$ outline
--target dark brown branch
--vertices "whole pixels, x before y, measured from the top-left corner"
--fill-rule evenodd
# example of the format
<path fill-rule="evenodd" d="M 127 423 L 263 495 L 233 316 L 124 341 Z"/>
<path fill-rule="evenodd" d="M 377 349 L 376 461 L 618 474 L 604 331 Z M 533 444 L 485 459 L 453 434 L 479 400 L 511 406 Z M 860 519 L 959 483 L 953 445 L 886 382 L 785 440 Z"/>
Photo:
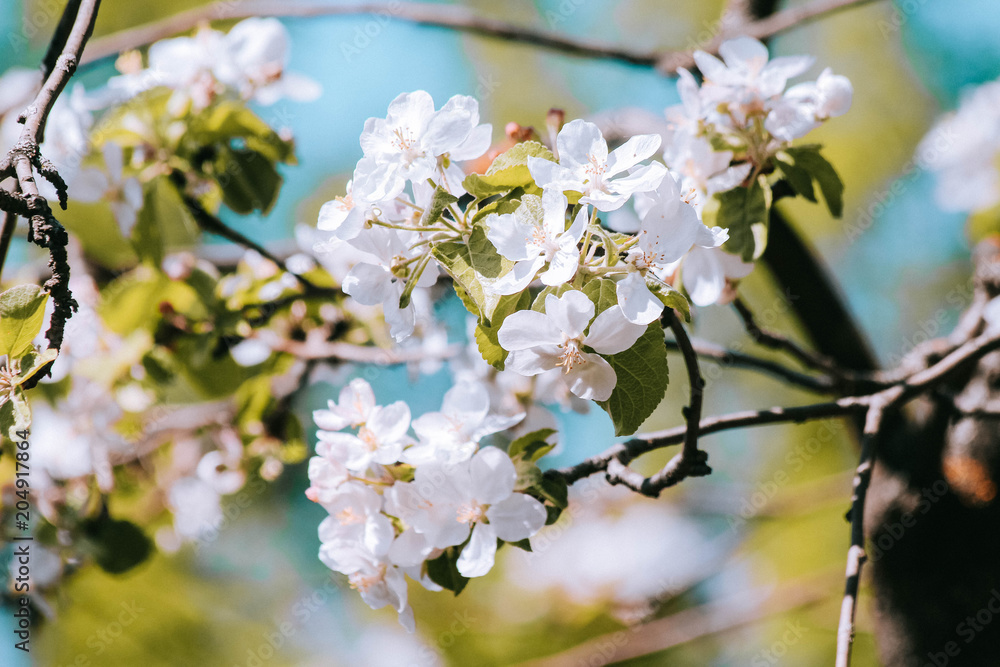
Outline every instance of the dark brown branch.
<path fill-rule="evenodd" d="M 899 383 L 873 394 L 846 397 L 831 402 L 784 408 L 780 407 L 757 411 L 746 411 L 702 419 L 698 429 L 701 436 L 725 430 L 778 423 L 798 423 L 865 412 L 870 404 L 879 403 L 888 411 L 942 382 L 952 374 L 977 361 L 985 355 L 1000 348 L 1000 334 L 981 334 L 962 345 L 929 368 L 913 374 Z M 648 434 L 613 446 L 601 454 L 564 469 L 549 471 L 549 475 L 562 477 L 569 483 L 608 469 L 609 464 L 613 459 L 625 465 L 643 454 L 683 442 L 688 428 L 684 426 Z"/>
<path fill-rule="evenodd" d="M 628 48 L 578 39 L 550 31 L 546 31 L 479 16 L 460 6 L 431 3 L 398 2 L 335 4 L 327 2 L 279 2 L 275 0 L 245 0 L 239 3 L 221 2 L 180 13 L 166 19 L 123 31 L 95 40 L 92 50 L 88 51 L 88 62 L 140 47 L 165 38 L 191 30 L 201 23 L 214 20 L 229 20 L 257 16 L 305 17 L 339 15 L 380 15 L 403 22 L 449 29 L 487 37 L 528 44 L 575 56 L 611 60 L 656 69 L 665 74 L 672 74 L 680 67 L 689 67 L 693 62 L 690 51 L 636 51 Z M 765 38 L 843 9 L 868 3 L 874 0 L 814 0 L 810 4 L 785 10 L 767 18 L 742 25 L 740 32 L 759 38 Z M 725 38 L 734 36 L 733 31 L 721 31 L 712 42 L 704 45 L 703 50 L 714 52 Z"/>
<path fill-rule="evenodd" d="M 724 366 L 757 371 L 784 381 L 797 387 L 819 394 L 830 394 L 836 392 L 836 384 L 827 376 L 813 376 L 794 370 L 774 361 L 728 349 L 707 341 L 692 340 L 693 347 L 700 358 L 710 360 Z M 665 344 L 668 351 L 680 351 L 677 342 L 667 340 Z"/>
<path fill-rule="evenodd" d="M 331 296 L 340 293 L 336 290 L 327 290 L 316 285 L 305 277 L 290 271 L 284 261 L 256 242 L 228 226 L 220 219 L 208 211 L 193 197 L 183 193 L 183 200 L 197 223 L 203 231 L 219 236 L 244 247 L 253 250 L 279 267 L 282 271 L 291 275 L 303 286 L 307 293 L 314 294 L 329 292 Z"/>
<path fill-rule="evenodd" d="M 78 306 L 68 287 L 70 270 L 66 250 L 68 239 L 66 231 L 53 215 L 46 199 L 40 196 L 35 178 L 35 171 L 55 186 L 62 208 L 66 207 L 66 184 L 53 167 L 39 152 L 47 120 L 56 100 L 74 73 L 93 29 L 101 0 L 81 0 L 67 4 L 66 14 L 74 14 L 71 28 L 65 28 L 69 19 L 64 16 L 57 28 L 44 68 L 48 65 L 57 44 L 62 43 L 61 52 L 52 62 L 51 70 L 38 93 L 19 119 L 24 126 L 18 140 L 0 163 L 0 180 L 14 175 L 20 194 L 10 193 L 0 199 L 0 205 L 8 214 L 23 215 L 29 220 L 29 240 L 49 250 L 49 267 L 52 274 L 44 286 L 52 298 L 54 309 L 46 336 L 52 348 L 61 348 L 66 322 Z"/>
<path fill-rule="evenodd" d="M 857 397 L 849 397 L 835 401 L 787 408 L 779 407 L 763 410 L 752 410 L 705 418 L 699 423 L 699 434 L 703 436 L 726 430 L 779 423 L 796 423 L 841 416 L 864 411 L 866 407 L 864 400 Z M 561 477 L 570 483 L 607 469 L 609 462 L 616 460 L 630 461 L 642 455 L 665 447 L 682 443 L 688 427 L 683 426 L 652 433 L 613 446 L 604 452 L 573 466 L 549 472 L 548 474 Z"/>
<path fill-rule="evenodd" d="M 826 357 L 808 350 L 786 336 L 763 329 L 757 324 L 752 311 L 742 299 L 738 298 L 733 301 L 734 310 L 738 313 L 749 336 L 760 345 L 785 352 L 807 367 L 835 376 L 841 373 L 833 361 Z"/>

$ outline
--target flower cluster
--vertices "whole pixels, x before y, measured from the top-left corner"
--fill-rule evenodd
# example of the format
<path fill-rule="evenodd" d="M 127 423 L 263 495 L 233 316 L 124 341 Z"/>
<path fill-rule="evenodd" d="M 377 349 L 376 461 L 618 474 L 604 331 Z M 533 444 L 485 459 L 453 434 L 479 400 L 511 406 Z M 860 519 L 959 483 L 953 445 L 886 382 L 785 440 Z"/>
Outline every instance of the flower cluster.
<path fill-rule="evenodd" d="M 528 491 L 519 474 L 530 463 L 492 446 L 480 446 L 481 439 L 519 423 L 524 414 L 504 418 L 491 413 L 486 389 L 478 385 L 457 385 L 446 394 L 442 409 L 412 420 L 405 402 L 377 406 L 371 386 L 357 378 L 341 391 L 338 402 L 330 401 L 328 410 L 315 411 L 314 418 L 320 429 L 316 456 L 310 460 L 308 497 L 330 512 L 319 528 L 321 560 L 333 570 L 348 575 L 350 583 L 373 609 L 391 605 L 399 614 L 402 625 L 413 630 L 413 616 L 407 602 L 406 574 L 431 590 L 441 590 L 440 580 L 450 584 L 442 568 L 466 578 L 484 576 L 493 566 L 499 540 L 515 543 L 529 539 L 547 523 L 546 507 Z"/>
<path fill-rule="evenodd" d="M 457 361 L 459 382 L 447 395 L 442 411 L 413 421 L 405 403 L 377 407 L 369 385 L 356 379 L 327 410 L 316 413 L 320 441 L 310 467 L 309 496 L 331 512 L 320 528 L 321 560 L 346 575 L 372 607 L 392 605 L 409 625 L 404 573 L 426 585 L 455 589 L 454 577 L 479 577 L 493 566 L 497 540 L 519 543 L 546 524 L 546 508 L 557 514 L 565 498 L 522 469 L 552 447 L 554 417 L 538 404 L 596 401 L 610 415 L 618 435 L 634 433 L 659 404 L 667 385 L 666 352 L 660 320 L 666 307 L 688 316 L 690 301 L 700 307 L 726 301 L 762 251 L 774 187 L 779 181 L 814 202 L 814 180 L 835 215 L 843 185 L 815 146 L 793 147 L 790 142 L 850 107 L 851 83 L 826 69 L 815 82 L 786 88 L 788 79 L 803 73 L 813 62 L 807 57 L 769 59 L 766 47 L 745 37 L 721 45 L 722 60 L 702 52 L 695 57 L 706 79 L 700 87 L 689 72 L 680 72 L 681 106 L 667 110 L 670 133 L 637 135 L 612 148 L 596 124 L 551 113 L 547 143 L 532 128 L 509 127 L 503 152 L 491 153 L 491 125 L 481 124 L 477 101 L 456 95 L 439 108 L 425 91 L 403 94 L 392 101 L 384 118 L 369 118 L 360 139 L 362 154 L 344 195 L 326 203 L 319 213 L 317 253 L 360 306 L 380 306 L 395 341 L 432 331 L 427 344 L 441 347 L 433 325 L 418 325 L 418 307 L 444 275 L 475 320 L 470 347 L 477 361 Z M 508 451 L 479 444 L 484 436 L 507 430 Z M 467 173 L 458 163 L 472 161 L 486 169 Z"/>
<path fill-rule="evenodd" d="M 945 211 L 984 212 L 1000 205 L 1000 169 L 998 159 L 1000 151 L 1000 80 L 995 80 L 966 92 L 963 96 L 959 108 L 939 121 L 928 133 L 917 150 L 918 159 L 937 174 L 936 202 Z"/>
<path fill-rule="evenodd" d="M 287 31 L 279 20 L 274 18 L 249 18 L 237 24 L 226 34 L 203 26 L 192 37 L 181 37 L 159 41 L 149 48 L 147 67 L 143 68 L 138 52 L 130 52 L 121 57 L 117 64 L 122 74 L 111 79 L 101 98 L 102 103 L 115 103 L 130 99 L 141 92 L 161 86 L 173 89 L 175 93 L 172 106 L 176 110 L 188 106 L 196 110 L 205 109 L 217 97 L 228 90 L 233 91 L 245 100 L 253 100 L 265 105 L 272 104 L 285 97 L 298 101 L 310 101 L 320 96 L 319 85 L 305 76 L 286 71 L 290 40 Z"/>

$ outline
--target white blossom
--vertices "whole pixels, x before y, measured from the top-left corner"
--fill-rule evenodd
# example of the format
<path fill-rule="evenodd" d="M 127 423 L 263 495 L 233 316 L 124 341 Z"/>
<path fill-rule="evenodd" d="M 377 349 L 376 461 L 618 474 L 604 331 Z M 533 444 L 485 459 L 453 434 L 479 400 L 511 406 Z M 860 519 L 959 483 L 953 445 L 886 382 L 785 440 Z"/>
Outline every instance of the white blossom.
<path fill-rule="evenodd" d="M 654 163 L 631 169 L 657 152 L 661 142 L 659 135 L 641 135 L 630 138 L 627 142 L 609 153 L 607 144 L 598 127 L 592 123 L 579 119 L 564 125 L 557 138 L 559 163 L 536 157 L 528 157 L 528 168 L 536 183 L 544 189 L 581 192 L 580 202 L 592 205 L 600 211 L 609 211 L 619 208 L 635 193 L 656 189 L 665 172 L 662 164 Z"/>
<path fill-rule="evenodd" d="M 507 367 L 524 375 L 535 375 L 552 369 L 561 368 L 572 392 L 581 398 L 602 401 L 609 398 L 617 382 L 615 371 L 600 354 L 615 354 L 630 348 L 645 331 L 645 327 L 628 321 L 619 306 L 613 306 L 594 318 L 595 305 L 582 291 L 571 290 L 559 297 L 549 294 L 545 300 L 545 314 L 534 311 L 517 311 L 505 319 L 498 333 L 499 344 L 510 353 L 506 363 Z"/>

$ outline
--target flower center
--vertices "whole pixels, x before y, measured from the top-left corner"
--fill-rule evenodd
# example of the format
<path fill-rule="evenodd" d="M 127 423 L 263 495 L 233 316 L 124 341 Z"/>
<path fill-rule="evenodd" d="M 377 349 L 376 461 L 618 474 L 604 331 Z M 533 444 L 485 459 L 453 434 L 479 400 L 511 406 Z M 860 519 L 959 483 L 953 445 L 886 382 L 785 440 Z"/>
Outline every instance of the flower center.
<path fill-rule="evenodd" d="M 352 194 L 349 193 L 343 196 L 338 196 L 334 199 L 339 203 L 339 206 L 342 210 L 349 211 L 353 209 L 354 205 L 353 198 Z"/>
<path fill-rule="evenodd" d="M 563 367 L 565 373 L 571 372 L 575 366 L 585 364 L 586 360 L 581 349 L 581 341 L 577 338 L 570 338 L 566 337 L 563 343 L 558 346 L 563 350 L 558 359 L 558 365 Z"/>
<path fill-rule="evenodd" d="M 400 127 L 393 130 L 395 138 L 392 142 L 395 147 L 402 152 L 405 160 L 408 164 L 420 157 L 422 153 L 415 139 L 407 128 Z"/>
<path fill-rule="evenodd" d="M 350 587 L 362 593 L 367 592 L 370 588 L 383 582 L 386 569 L 386 565 L 380 565 L 375 572 L 366 574 L 359 572 L 349 575 L 349 583 Z"/>
<path fill-rule="evenodd" d="M 601 160 L 592 155 L 588 154 L 587 158 L 589 163 L 585 170 L 589 180 L 591 190 L 603 190 L 604 186 L 604 175 L 607 170 L 607 164 L 605 160 Z"/>
<path fill-rule="evenodd" d="M 339 523 L 343 526 L 360 524 L 364 522 L 364 516 L 350 507 L 346 507 L 335 515 Z"/>
<path fill-rule="evenodd" d="M 358 432 L 357 436 L 364 444 L 368 450 L 373 452 L 377 450 L 379 445 L 376 435 L 366 426 L 362 426 Z"/>
<path fill-rule="evenodd" d="M 482 521 L 485 516 L 486 507 L 476 501 L 472 500 L 459 506 L 456 513 L 457 522 L 469 524 Z"/>

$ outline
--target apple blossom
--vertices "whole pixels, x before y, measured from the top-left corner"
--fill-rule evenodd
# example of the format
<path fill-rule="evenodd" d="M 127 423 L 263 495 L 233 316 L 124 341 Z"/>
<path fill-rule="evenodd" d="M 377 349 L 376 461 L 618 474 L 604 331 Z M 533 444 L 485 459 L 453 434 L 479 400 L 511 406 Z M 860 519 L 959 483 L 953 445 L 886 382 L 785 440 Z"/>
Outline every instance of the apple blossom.
<path fill-rule="evenodd" d="M 660 146 L 661 138 L 657 135 L 641 135 L 633 137 L 624 144 L 609 153 L 607 144 L 598 127 L 592 123 L 579 119 L 566 124 L 559 133 L 557 140 L 559 163 L 536 157 L 529 157 L 527 163 L 530 173 L 540 187 L 581 193 L 580 203 L 593 205 L 599 211 L 609 211 L 619 208 L 635 193 L 648 191 L 657 187 L 665 172 L 662 165 L 654 163 L 631 169 L 654 154 Z"/>
<path fill-rule="evenodd" d="M 602 401 L 609 398 L 617 382 L 615 371 L 600 354 L 615 354 L 630 348 L 645 331 L 646 327 L 629 322 L 618 305 L 609 308 L 595 318 L 595 305 L 582 291 L 570 290 L 560 297 L 550 294 L 545 298 L 545 314 L 534 311 L 518 311 L 507 317 L 499 330 L 498 338 L 501 346 L 510 352 L 506 366 L 523 375 L 535 375 L 552 369 L 561 368 L 572 392 L 581 398 Z"/>
<path fill-rule="evenodd" d="M 542 283 L 552 286 L 563 284 L 574 276 L 580 260 L 580 252 L 577 246 L 584 232 L 587 220 L 587 207 L 582 207 L 568 230 L 566 228 L 566 212 L 568 201 L 562 192 L 552 189 L 544 190 L 541 200 L 542 218 L 539 222 L 534 215 L 538 210 L 523 203 L 514 213 L 501 215 L 491 214 L 485 222 L 489 229 L 487 236 L 502 256 L 515 262 L 512 270 L 495 282 L 493 288 L 500 294 L 514 294 L 523 291 L 547 262 L 550 267 L 539 276 Z M 525 194 L 525 200 L 533 196 Z"/>

